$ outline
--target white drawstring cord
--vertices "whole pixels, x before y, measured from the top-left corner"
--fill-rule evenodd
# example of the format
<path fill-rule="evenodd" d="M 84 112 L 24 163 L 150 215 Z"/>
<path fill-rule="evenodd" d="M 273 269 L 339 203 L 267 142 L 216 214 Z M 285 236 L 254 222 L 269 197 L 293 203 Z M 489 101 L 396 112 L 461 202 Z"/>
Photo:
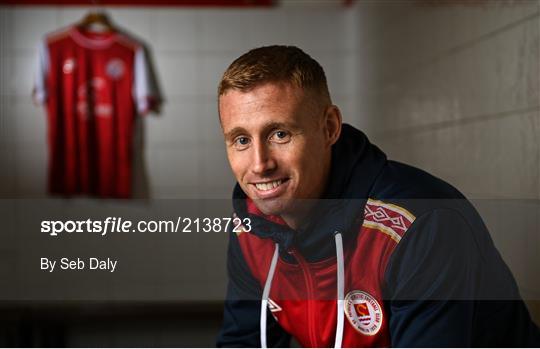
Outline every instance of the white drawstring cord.
<path fill-rule="evenodd" d="M 275 270 L 277 262 L 279 255 L 279 246 L 276 242 L 275 248 L 270 267 L 266 280 L 263 292 L 261 305 L 260 326 L 260 334 L 261 348 L 267 348 L 266 328 L 267 326 L 267 317 L 268 299 Z"/>
<path fill-rule="evenodd" d="M 336 232 L 335 236 L 337 267 L 337 322 L 334 348 L 341 348 L 343 336 L 344 320 L 344 268 L 343 245 L 341 233 Z M 262 296 L 260 322 L 260 332 L 261 348 L 267 348 L 267 341 L 266 334 L 268 299 L 275 270 L 279 254 L 279 246 L 276 242 L 274 252 Z"/>
<path fill-rule="evenodd" d="M 344 268 L 343 245 L 341 233 L 336 232 L 335 237 L 336 252 L 337 266 L 337 322 L 334 348 L 341 348 L 343 336 L 344 320 Z"/>

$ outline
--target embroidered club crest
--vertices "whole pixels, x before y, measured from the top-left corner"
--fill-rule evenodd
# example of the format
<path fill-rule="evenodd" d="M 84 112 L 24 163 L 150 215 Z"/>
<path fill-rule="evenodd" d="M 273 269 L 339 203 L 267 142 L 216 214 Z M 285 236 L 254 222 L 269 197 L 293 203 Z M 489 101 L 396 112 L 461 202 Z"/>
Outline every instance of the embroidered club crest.
<path fill-rule="evenodd" d="M 121 77 L 124 73 L 125 68 L 122 60 L 116 58 L 111 60 L 107 63 L 106 69 L 107 75 L 114 79 L 117 79 Z"/>
<path fill-rule="evenodd" d="M 383 315 L 381 307 L 375 298 L 366 292 L 357 290 L 348 293 L 345 298 L 344 303 L 344 312 L 352 327 L 362 334 L 370 336 L 375 335 L 381 328 L 383 320 Z"/>

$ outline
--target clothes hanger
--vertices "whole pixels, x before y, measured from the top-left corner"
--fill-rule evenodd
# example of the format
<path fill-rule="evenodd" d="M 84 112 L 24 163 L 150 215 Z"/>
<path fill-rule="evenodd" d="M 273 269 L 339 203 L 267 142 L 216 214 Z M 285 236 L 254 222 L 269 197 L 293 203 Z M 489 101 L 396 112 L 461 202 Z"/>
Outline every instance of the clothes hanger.
<path fill-rule="evenodd" d="M 107 14 L 103 10 L 98 8 L 96 0 L 91 1 L 93 5 L 93 9 L 89 11 L 81 21 L 76 25 L 82 29 L 92 31 L 98 31 L 102 32 L 107 31 L 114 31 L 115 29 Z"/>

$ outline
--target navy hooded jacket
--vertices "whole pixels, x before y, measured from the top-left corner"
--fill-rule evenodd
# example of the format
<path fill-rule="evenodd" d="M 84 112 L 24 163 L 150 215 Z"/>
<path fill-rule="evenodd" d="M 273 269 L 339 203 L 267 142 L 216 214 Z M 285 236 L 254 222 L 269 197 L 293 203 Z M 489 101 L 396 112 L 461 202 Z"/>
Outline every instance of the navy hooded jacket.
<path fill-rule="evenodd" d="M 483 222 L 474 208 L 457 189 L 424 171 L 387 159 L 384 153 L 371 143 L 363 133 L 348 125 L 343 125 L 342 134 L 332 149 L 332 162 L 328 185 L 322 199 L 313 211 L 305 225 L 295 231 L 279 220 L 259 213 L 237 184 L 234 190 L 233 203 L 237 217 L 250 219 L 252 230 L 241 234 L 231 232 L 227 262 L 229 281 L 222 329 L 217 340 L 218 347 L 260 347 L 261 300 L 274 245 L 279 245 L 279 260 L 271 290 L 266 333 L 268 346 L 288 346 L 292 335 L 303 345 L 325 347 L 334 346 L 336 319 L 335 300 L 326 299 L 326 289 L 335 289 L 334 271 L 328 276 L 317 267 L 335 270 L 336 259 L 335 232 L 342 234 L 345 254 L 346 286 L 345 312 L 348 320 L 343 326 L 343 346 L 452 347 L 515 347 L 540 346 L 540 332 L 530 317 L 511 273 L 496 249 Z M 311 287 L 311 298 L 287 299 L 286 292 L 300 294 L 305 287 Z M 304 278 L 294 276 L 295 268 L 303 270 Z"/>

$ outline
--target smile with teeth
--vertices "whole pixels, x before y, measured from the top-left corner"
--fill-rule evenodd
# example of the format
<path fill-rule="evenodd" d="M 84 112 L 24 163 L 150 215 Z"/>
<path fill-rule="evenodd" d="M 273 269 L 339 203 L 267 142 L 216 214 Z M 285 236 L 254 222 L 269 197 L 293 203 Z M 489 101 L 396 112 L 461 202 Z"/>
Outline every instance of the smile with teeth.
<path fill-rule="evenodd" d="M 261 191 L 267 191 L 273 189 L 277 187 L 283 183 L 283 180 L 279 179 L 281 180 L 277 180 L 264 183 L 255 183 L 256 188 Z"/>

